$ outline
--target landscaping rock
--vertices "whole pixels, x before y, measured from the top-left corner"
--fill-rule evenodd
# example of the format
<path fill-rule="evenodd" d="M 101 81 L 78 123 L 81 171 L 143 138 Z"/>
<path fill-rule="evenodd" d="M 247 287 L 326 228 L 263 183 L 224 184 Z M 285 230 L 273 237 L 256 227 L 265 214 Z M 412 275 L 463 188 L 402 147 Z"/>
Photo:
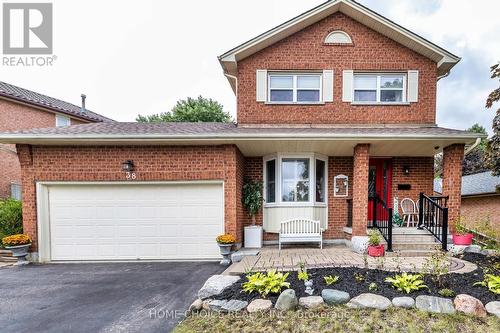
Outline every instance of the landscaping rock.
<path fill-rule="evenodd" d="M 248 304 L 248 302 L 239 300 L 230 300 L 226 302 L 222 307 L 223 312 L 238 312 L 246 308 Z"/>
<path fill-rule="evenodd" d="M 449 248 L 449 252 L 453 255 L 458 255 L 462 254 L 466 251 L 467 245 L 453 245 Z"/>
<path fill-rule="evenodd" d="M 213 299 L 207 299 L 202 301 L 202 308 L 203 310 L 208 311 L 210 310 L 210 306 L 209 305 L 212 300 Z"/>
<path fill-rule="evenodd" d="M 259 312 L 264 312 L 270 310 L 272 306 L 272 302 L 269 300 L 260 299 L 256 299 L 251 302 L 247 307 L 247 311 L 250 313 Z"/>
<path fill-rule="evenodd" d="M 415 304 L 415 300 L 413 298 L 409 297 L 394 297 L 392 301 L 393 306 L 403 308 L 413 308 Z"/>
<path fill-rule="evenodd" d="M 320 296 L 309 296 L 307 297 L 303 297 L 299 298 L 299 305 L 307 309 L 312 309 L 321 306 L 323 303 L 324 305 L 323 298 Z"/>
<path fill-rule="evenodd" d="M 198 292 L 198 297 L 203 300 L 212 296 L 219 295 L 222 291 L 230 286 L 239 280 L 240 278 L 237 276 L 213 275 L 207 280 L 203 286 Z"/>
<path fill-rule="evenodd" d="M 294 290 L 292 289 L 285 289 L 279 296 L 274 307 L 278 310 L 284 311 L 293 310 L 297 307 L 298 303 L 298 301 Z"/>
<path fill-rule="evenodd" d="M 365 293 L 357 296 L 351 299 L 347 304 L 348 307 L 353 308 L 371 308 L 375 309 L 384 310 L 392 306 L 391 301 L 387 298 L 383 296 L 370 293 Z"/>
<path fill-rule="evenodd" d="M 452 314 L 456 312 L 453 303 L 450 299 L 432 296 L 421 295 L 416 298 L 416 305 L 417 309 L 424 311 L 436 313 L 443 313 Z"/>
<path fill-rule="evenodd" d="M 498 317 L 500 317 L 500 301 L 494 301 L 487 303 L 485 306 L 486 311 L 490 314 L 495 315 Z"/>
<path fill-rule="evenodd" d="M 329 305 L 342 304 L 346 303 L 350 300 L 350 296 L 349 293 L 343 291 L 332 289 L 323 289 L 321 295 L 325 303 Z"/>
<path fill-rule="evenodd" d="M 203 301 L 202 300 L 198 298 L 191 304 L 188 311 L 190 312 L 194 311 L 198 311 L 202 309 L 203 305 Z"/>
<path fill-rule="evenodd" d="M 471 245 L 466 247 L 464 252 L 477 253 L 481 253 L 481 246 L 474 244 L 475 245 Z"/>
<path fill-rule="evenodd" d="M 368 245 L 368 236 L 353 236 L 351 239 L 351 247 L 352 251 L 353 251 L 360 254 L 366 253 Z"/>
<path fill-rule="evenodd" d="M 455 309 L 458 311 L 463 312 L 468 314 L 472 314 L 476 316 L 483 317 L 487 315 L 485 308 L 482 302 L 476 298 L 465 294 L 460 294 L 455 297 L 454 302 Z"/>
<path fill-rule="evenodd" d="M 213 300 L 209 303 L 209 307 L 211 311 L 220 312 L 237 312 L 243 310 L 248 304 L 249 303 L 245 301 L 235 300 Z"/>

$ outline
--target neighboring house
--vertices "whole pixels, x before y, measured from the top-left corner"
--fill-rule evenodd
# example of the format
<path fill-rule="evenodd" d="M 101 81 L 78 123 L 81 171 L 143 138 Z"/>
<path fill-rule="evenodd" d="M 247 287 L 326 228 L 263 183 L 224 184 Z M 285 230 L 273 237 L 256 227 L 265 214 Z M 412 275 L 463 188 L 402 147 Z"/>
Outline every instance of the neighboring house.
<path fill-rule="evenodd" d="M 478 224 L 488 221 L 493 228 L 500 230 L 500 193 L 495 190 L 500 184 L 500 176 L 493 176 L 490 171 L 473 174 L 462 177 L 461 206 L 461 215 L 464 219 L 464 222 L 469 225 Z M 441 193 L 442 189 L 441 182 L 438 178 L 435 182 L 435 192 Z"/>
<path fill-rule="evenodd" d="M 34 128 L 59 127 L 97 122 L 110 121 L 110 119 L 75 105 L 16 86 L 4 82 L 0 82 L 0 132 L 23 130 Z M 2 171 L 2 176 L 0 180 L 0 198 L 13 197 L 17 199 L 21 199 L 21 169 L 14 144 L 0 144 L 0 168 Z"/>
<path fill-rule="evenodd" d="M 369 218 L 369 192 L 376 193 L 390 205 L 395 197 L 417 199 L 421 191 L 431 196 L 433 189 L 433 156 L 443 151 L 444 177 L 444 194 L 449 196 L 448 204 L 451 229 L 460 210 L 461 166 L 465 144 L 472 144 L 480 135 L 436 126 L 436 86 L 439 79 L 445 77 L 460 58 L 361 5 L 351 0 L 337 0 L 324 3 L 236 47 L 218 58 L 237 98 L 237 123 L 99 123 L 61 128 L 28 130 L 0 135 L 0 142 L 17 143 L 23 172 L 24 200 L 24 230 L 34 238 L 33 250 L 38 252 L 40 260 L 203 259 L 220 257 L 214 238 L 221 232 L 233 233 L 240 244 L 243 239 L 243 227 L 251 222 L 241 203 L 244 177 L 263 182 L 265 203 L 256 221 L 264 226 L 266 242 L 276 242 L 281 220 L 292 218 L 308 218 L 322 221 L 324 242 L 365 239 Z"/>

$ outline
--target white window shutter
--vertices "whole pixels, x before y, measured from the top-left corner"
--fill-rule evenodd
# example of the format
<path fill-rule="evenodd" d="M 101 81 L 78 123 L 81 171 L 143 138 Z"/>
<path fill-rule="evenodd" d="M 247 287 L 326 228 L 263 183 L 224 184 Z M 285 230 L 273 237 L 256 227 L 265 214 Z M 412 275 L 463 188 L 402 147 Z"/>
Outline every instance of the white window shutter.
<path fill-rule="evenodd" d="M 354 71 L 352 70 L 345 70 L 343 71 L 342 84 L 342 101 L 345 102 L 352 102 L 353 98 L 353 81 Z"/>
<path fill-rule="evenodd" d="M 418 70 L 409 70 L 408 73 L 407 92 L 408 90 L 407 97 L 408 95 L 407 100 L 409 102 L 418 102 L 418 84 L 419 77 L 418 79 L 419 74 Z"/>
<path fill-rule="evenodd" d="M 267 98 L 267 70 L 257 70 L 256 73 L 256 101 L 259 102 L 266 102 Z"/>
<path fill-rule="evenodd" d="M 334 76 L 334 71 L 332 70 L 324 70 L 323 73 L 323 81 L 322 86 L 323 90 L 322 95 L 323 93 L 323 102 L 333 102 L 333 96 Z"/>

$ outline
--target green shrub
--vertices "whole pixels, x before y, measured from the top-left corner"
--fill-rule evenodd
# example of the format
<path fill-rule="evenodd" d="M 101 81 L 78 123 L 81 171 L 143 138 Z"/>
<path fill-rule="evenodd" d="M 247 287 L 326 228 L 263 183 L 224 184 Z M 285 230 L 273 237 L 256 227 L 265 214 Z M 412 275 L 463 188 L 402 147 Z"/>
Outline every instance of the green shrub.
<path fill-rule="evenodd" d="M 442 289 L 441 288 L 438 292 L 438 294 L 444 297 L 454 297 L 456 294 L 453 290 L 446 288 Z"/>
<path fill-rule="evenodd" d="M 373 282 L 369 284 L 369 291 L 377 291 L 378 289 L 378 285 L 374 282 Z"/>
<path fill-rule="evenodd" d="M 478 286 L 488 287 L 489 291 L 495 294 L 500 294 L 500 275 L 486 274 L 485 273 L 483 281 L 478 282 L 474 283 L 474 286 L 480 285 Z"/>
<path fill-rule="evenodd" d="M 380 235 L 377 231 L 373 231 L 373 230 L 369 232 L 369 236 L 368 243 L 370 246 L 376 246 L 380 245 L 381 239 Z"/>
<path fill-rule="evenodd" d="M 22 205 L 21 201 L 13 199 L 8 199 L 0 201 L 0 233 L 4 236 L 8 236 L 23 233 L 22 222 Z"/>
<path fill-rule="evenodd" d="M 303 281 L 307 281 L 309 280 L 309 276 L 307 272 L 307 270 L 299 270 L 298 273 L 298 277 L 297 275 L 298 280 Z"/>
<path fill-rule="evenodd" d="M 332 285 L 336 283 L 336 281 L 337 283 L 340 277 L 338 276 L 326 275 L 328 276 L 324 276 L 325 283 L 328 285 Z"/>
<path fill-rule="evenodd" d="M 269 294 L 275 294 L 280 292 L 282 288 L 286 288 L 290 287 L 290 283 L 285 281 L 290 273 L 277 273 L 274 268 L 266 273 L 259 272 L 247 275 L 246 277 L 248 281 L 243 284 L 243 291 L 248 293 L 257 292 L 264 298 Z"/>
<path fill-rule="evenodd" d="M 422 278 L 422 275 L 418 274 L 408 274 L 405 272 L 400 275 L 397 274 L 393 277 L 389 277 L 385 279 L 385 282 L 391 283 L 393 287 L 402 292 L 404 291 L 408 294 L 414 291 L 417 291 L 424 288 L 427 288 Z"/>

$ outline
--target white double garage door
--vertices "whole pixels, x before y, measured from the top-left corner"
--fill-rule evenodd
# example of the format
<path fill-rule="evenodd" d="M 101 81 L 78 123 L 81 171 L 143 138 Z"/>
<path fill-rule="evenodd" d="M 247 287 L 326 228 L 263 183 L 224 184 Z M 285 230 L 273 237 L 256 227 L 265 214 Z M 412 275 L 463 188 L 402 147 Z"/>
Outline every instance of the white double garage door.
<path fill-rule="evenodd" d="M 215 259 L 221 257 L 214 238 L 224 230 L 224 199 L 222 182 L 214 183 L 194 183 L 169 183 L 157 184 L 123 183 L 59 184 L 39 184 L 39 215 L 40 256 L 43 261 L 128 260 L 179 259 L 183 260 L 204 259 Z"/>

